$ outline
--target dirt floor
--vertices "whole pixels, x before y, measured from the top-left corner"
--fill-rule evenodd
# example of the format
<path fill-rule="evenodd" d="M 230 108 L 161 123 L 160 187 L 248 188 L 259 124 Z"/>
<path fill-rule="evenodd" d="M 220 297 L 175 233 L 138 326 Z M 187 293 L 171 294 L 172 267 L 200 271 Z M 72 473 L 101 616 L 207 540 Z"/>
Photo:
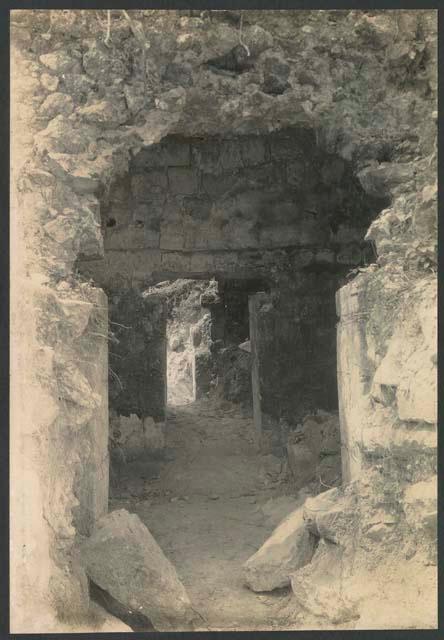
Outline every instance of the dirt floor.
<path fill-rule="evenodd" d="M 301 500 L 285 495 L 288 491 L 280 461 L 276 457 L 259 455 L 254 446 L 254 428 L 252 419 L 243 416 L 238 408 L 228 403 L 216 406 L 209 400 L 169 409 L 166 452 L 162 459 L 127 464 L 116 481 L 109 510 L 124 508 L 139 515 L 176 568 L 187 589 L 194 607 L 203 618 L 202 629 L 219 630 L 262 630 L 298 628 L 298 613 L 287 589 L 271 593 L 257 594 L 243 586 L 241 568 L 244 561 L 258 549 L 284 515 L 300 504 Z"/>

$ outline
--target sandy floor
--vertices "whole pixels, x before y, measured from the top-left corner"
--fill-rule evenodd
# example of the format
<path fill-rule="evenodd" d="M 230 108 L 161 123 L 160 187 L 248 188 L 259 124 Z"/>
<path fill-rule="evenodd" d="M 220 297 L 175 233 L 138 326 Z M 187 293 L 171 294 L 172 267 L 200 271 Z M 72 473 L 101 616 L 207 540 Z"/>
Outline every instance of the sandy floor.
<path fill-rule="evenodd" d="M 261 630 L 298 628 L 297 616 L 293 603 L 289 606 L 289 591 L 255 594 L 242 585 L 242 563 L 261 546 L 276 524 L 276 517 L 267 517 L 262 508 L 285 491 L 275 459 L 257 453 L 253 444 L 253 423 L 231 405 L 214 407 L 208 401 L 170 409 L 167 436 L 167 459 L 141 464 L 128 464 L 110 505 L 110 509 L 125 508 L 138 514 L 175 566 L 188 591 L 194 607 L 205 621 L 205 628 L 212 630 Z"/>

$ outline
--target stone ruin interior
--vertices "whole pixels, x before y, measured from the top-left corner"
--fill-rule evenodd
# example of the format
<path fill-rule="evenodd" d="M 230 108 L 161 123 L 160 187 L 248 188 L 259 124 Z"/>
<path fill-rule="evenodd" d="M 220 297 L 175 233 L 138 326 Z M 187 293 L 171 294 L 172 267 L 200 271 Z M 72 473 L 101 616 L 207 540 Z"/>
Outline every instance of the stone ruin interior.
<path fill-rule="evenodd" d="M 11 477 L 11 625 L 14 632 L 357 629 L 436 628 L 436 11 L 12 11 L 12 240 L 15 251 L 11 297 L 13 366 Z"/>

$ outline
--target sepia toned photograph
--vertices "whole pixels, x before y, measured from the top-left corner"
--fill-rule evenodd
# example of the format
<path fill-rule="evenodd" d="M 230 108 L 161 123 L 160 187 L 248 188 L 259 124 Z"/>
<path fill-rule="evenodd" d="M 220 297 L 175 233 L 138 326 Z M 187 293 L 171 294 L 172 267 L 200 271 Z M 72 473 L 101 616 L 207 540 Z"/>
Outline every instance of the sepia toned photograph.
<path fill-rule="evenodd" d="M 437 10 L 277 9 L 19 9 L 10 10 L 10 628 L 12 634 L 172 632 L 437 629 L 437 132 L 438 115 Z"/>

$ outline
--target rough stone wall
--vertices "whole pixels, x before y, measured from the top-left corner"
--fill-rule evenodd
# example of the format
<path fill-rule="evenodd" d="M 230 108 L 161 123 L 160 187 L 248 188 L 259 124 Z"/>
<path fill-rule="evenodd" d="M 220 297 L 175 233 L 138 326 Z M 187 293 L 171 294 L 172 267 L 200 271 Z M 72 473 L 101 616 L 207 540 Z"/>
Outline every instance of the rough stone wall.
<path fill-rule="evenodd" d="M 264 272 L 263 259 L 249 260 L 245 252 L 262 248 L 269 250 L 286 248 L 296 258 L 304 253 L 306 262 L 321 268 L 326 265 L 357 264 L 372 258 L 372 253 L 363 241 L 369 223 L 387 202 L 383 197 L 365 195 L 353 171 L 351 163 L 318 147 L 313 130 L 295 128 L 263 136 L 184 138 L 168 136 L 160 144 L 142 149 L 130 162 L 129 175 L 112 184 L 101 210 L 106 258 L 83 266 L 98 282 L 104 277 L 109 287 L 115 272 L 128 278 L 134 263 L 134 253 L 141 254 L 149 276 L 152 269 L 159 270 L 157 278 L 185 275 L 191 270 L 203 268 L 210 272 L 236 276 L 236 264 L 241 277 L 244 270 Z M 123 254 L 127 263 L 123 274 L 121 268 Z M 234 260 L 224 261 L 227 249 Z"/>
<path fill-rule="evenodd" d="M 235 249 L 269 248 L 290 246 L 323 248 L 331 245 L 357 252 L 372 218 L 373 211 L 383 204 L 378 197 L 363 196 L 362 187 L 353 175 L 351 163 L 317 148 L 314 131 L 295 128 L 265 136 L 217 137 L 182 139 L 170 135 L 158 145 L 142 149 L 132 160 L 129 167 L 130 179 L 123 179 L 110 190 L 108 206 L 103 207 L 106 250 L 159 249 L 163 251 L 179 250 L 189 252 Z"/>
<path fill-rule="evenodd" d="M 434 277 L 436 208 L 433 197 L 436 168 L 436 12 L 427 11 L 244 11 L 243 40 L 251 52 L 246 67 L 234 55 L 239 43 L 239 14 L 229 17 L 222 11 L 191 18 L 178 11 L 142 11 L 133 13 L 133 25 L 114 14 L 110 47 L 104 45 L 105 23 L 92 11 L 12 11 L 12 239 L 14 243 L 11 292 L 12 354 L 11 522 L 14 547 L 11 558 L 12 628 L 14 632 L 61 630 L 60 614 L 82 617 L 86 608 L 84 584 L 73 563 L 76 474 L 86 468 L 88 455 L 71 447 L 73 426 L 60 395 L 45 388 L 45 380 L 77 380 L 75 388 L 69 386 L 83 415 L 100 409 L 88 375 L 80 370 L 80 347 L 71 338 L 53 349 L 56 357 L 66 345 L 71 355 L 62 357 L 56 378 L 48 348 L 53 348 L 37 329 L 37 321 L 50 312 L 46 290 L 53 296 L 58 285 L 67 286 L 70 300 L 90 299 L 74 274 L 76 259 L 102 255 L 99 203 L 112 182 L 127 174 L 130 156 L 168 136 L 261 135 L 287 127 L 312 128 L 324 149 L 351 163 L 368 195 L 385 193 L 393 201 L 371 230 L 380 258 L 371 280 L 385 277 L 398 294 L 403 289 L 403 266 L 414 264 L 409 274 L 419 286 Z M 287 250 L 234 252 L 227 249 L 224 255 L 134 252 L 131 264 L 122 252 L 111 271 L 106 256 L 98 282 L 104 282 L 107 269 L 126 285 L 157 273 L 257 273 L 257 261 L 267 274 L 289 259 Z M 401 507 L 414 526 L 418 549 L 423 547 L 429 513 L 433 514 L 435 481 L 430 475 L 431 508 L 426 507 L 416 482 L 430 482 L 418 474 L 401 484 L 403 499 L 394 491 L 393 504 Z M 289 258 L 297 268 L 316 261 L 313 251 L 294 251 Z M 58 325 L 63 332 L 70 322 L 63 314 Z M 433 297 L 420 306 L 433 313 Z M 57 419 L 59 440 L 49 438 Z M 373 323 L 378 336 L 386 327 Z M 94 354 L 102 338 L 94 336 Z M 427 598 L 435 587 L 432 575 Z M 427 370 L 431 361 L 421 352 Z M 370 500 L 377 492 L 370 482 Z"/>
<path fill-rule="evenodd" d="M 110 378 L 109 382 L 110 394 L 110 405 L 119 415 L 128 416 L 133 413 L 141 418 L 149 416 L 159 422 L 165 421 L 166 397 L 166 318 L 167 314 L 166 302 L 161 295 L 152 294 L 144 296 L 141 292 L 132 289 L 110 295 Z"/>
<path fill-rule="evenodd" d="M 166 302 L 162 296 L 152 294 L 147 296 L 133 289 L 110 293 L 109 330 L 109 385 L 110 429 L 110 447 L 116 458 L 119 454 L 127 460 L 145 456 L 163 447 L 166 416 L 167 384 L 167 344 L 166 327 L 167 317 Z"/>
<path fill-rule="evenodd" d="M 323 271 L 319 273 L 309 273 L 300 278 L 299 286 L 294 281 L 292 289 L 284 286 L 268 294 L 259 293 L 250 297 L 250 325 L 254 372 L 253 381 L 254 413 L 259 441 L 262 447 L 271 448 L 283 454 L 288 432 L 307 414 L 317 409 L 328 411 L 336 410 L 338 406 L 335 339 L 336 329 L 335 293 L 342 280 L 338 274 Z"/>

